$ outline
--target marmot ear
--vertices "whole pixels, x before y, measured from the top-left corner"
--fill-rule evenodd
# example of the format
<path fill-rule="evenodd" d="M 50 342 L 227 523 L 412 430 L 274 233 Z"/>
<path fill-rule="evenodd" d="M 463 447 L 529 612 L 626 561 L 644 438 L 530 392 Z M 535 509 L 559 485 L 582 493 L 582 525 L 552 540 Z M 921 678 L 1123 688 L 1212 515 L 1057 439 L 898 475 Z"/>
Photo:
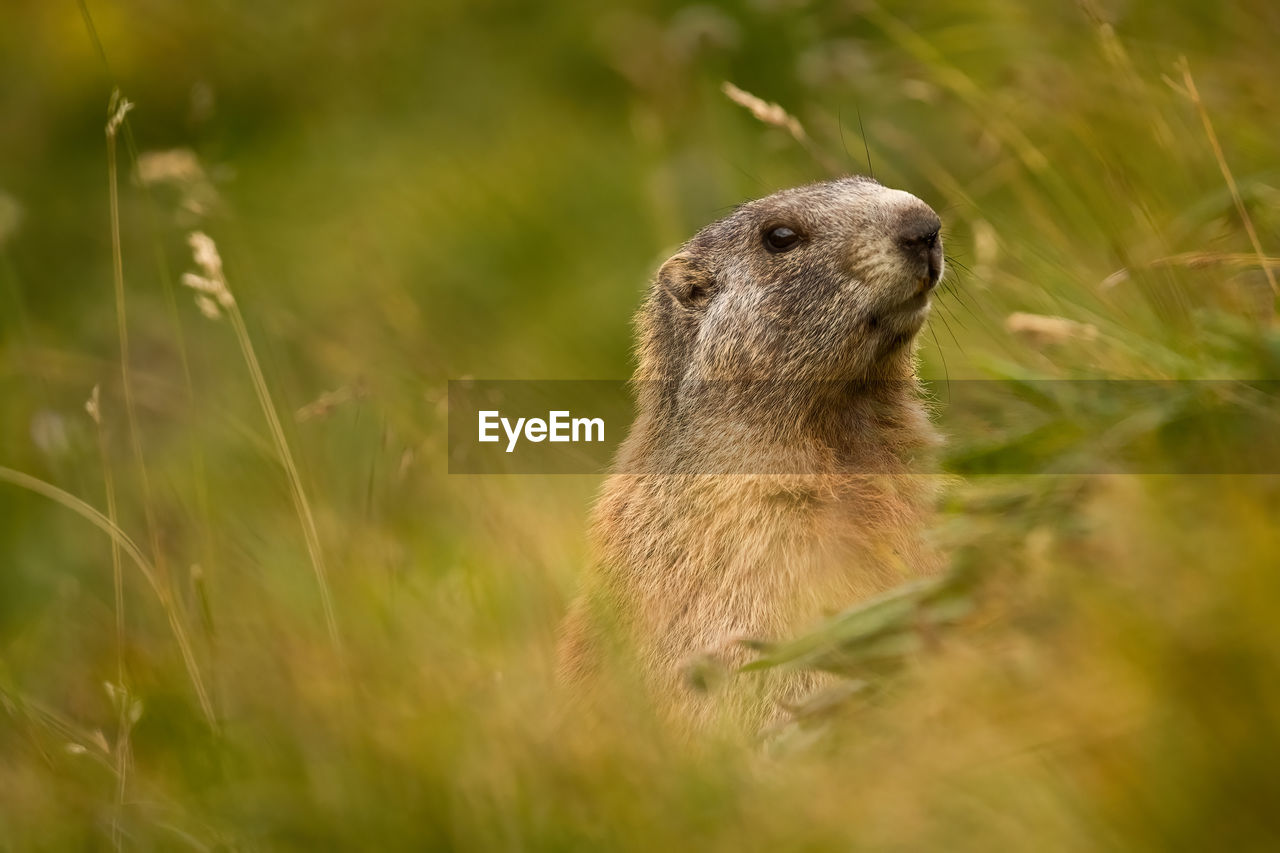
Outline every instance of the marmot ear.
<path fill-rule="evenodd" d="M 689 309 L 702 309 L 710 300 L 714 292 L 715 280 L 708 270 L 690 254 L 682 252 L 667 260 L 659 269 L 656 280 L 656 288 L 664 292 L 682 306 Z"/>

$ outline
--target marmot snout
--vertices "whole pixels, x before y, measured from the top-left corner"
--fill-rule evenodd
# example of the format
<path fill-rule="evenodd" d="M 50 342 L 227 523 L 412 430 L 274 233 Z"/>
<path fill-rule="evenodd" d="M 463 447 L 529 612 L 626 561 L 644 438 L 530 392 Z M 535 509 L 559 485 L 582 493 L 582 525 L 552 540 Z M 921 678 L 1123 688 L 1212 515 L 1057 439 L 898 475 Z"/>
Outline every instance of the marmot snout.
<path fill-rule="evenodd" d="M 926 266 L 922 284 L 923 288 L 933 288 L 939 281 L 943 271 L 943 262 L 942 245 L 940 236 L 941 222 L 932 210 L 924 206 L 910 205 L 902 213 L 898 229 L 898 241 L 904 248 L 911 264 L 917 258 L 923 258 Z"/>
<path fill-rule="evenodd" d="M 690 687 L 689 670 L 711 656 L 730 667 L 747 659 L 738 638 L 786 639 L 829 614 L 909 578 L 937 570 L 940 561 L 922 541 L 934 498 L 933 479 L 917 475 L 935 440 L 916 383 L 913 343 L 928 314 L 931 294 L 943 273 L 940 220 L 920 199 L 865 178 L 847 178 L 783 191 L 745 205 L 700 231 L 660 268 L 638 317 L 637 417 L 594 510 L 595 561 L 562 637 L 562 668 L 572 678 L 600 666 L 601 637 L 618 628 L 653 695 L 679 718 L 702 718 L 721 708 L 757 725 L 816 686 L 816 676 L 778 673 L 732 679 L 719 698 Z"/>

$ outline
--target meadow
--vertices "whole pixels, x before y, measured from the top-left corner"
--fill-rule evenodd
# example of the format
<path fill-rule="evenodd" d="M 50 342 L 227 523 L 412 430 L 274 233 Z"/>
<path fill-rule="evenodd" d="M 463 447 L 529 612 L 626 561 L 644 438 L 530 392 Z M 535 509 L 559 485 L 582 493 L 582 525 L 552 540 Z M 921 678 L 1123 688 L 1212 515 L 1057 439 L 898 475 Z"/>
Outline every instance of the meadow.
<path fill-rule="evenodd" d="M 304 4 L 8 1 L 0 20 L 0 507 L 0 849 L 34 849 L 1274 849 L 1280 842 L 1280 535 L 1275 392 L 1280 373 L 1279 7 L 1269 2 L 978 2 L 514 3 L 507 0 Z M 626 379 L 632 367 L 630 318 L 654 269 L 685 238 L 739 201 L 849 171 L 913 192 L 941 213 L 950 270 L 920 344 L 920 372 L 937 390 L 950 484 L 934 536 L 953 563 L 946 577 L 838 617 L 814 635 L 766 650 L 767 665 L 825 667 L 848 676 L 840 696 L 808 708 L 765 749 L 714 735 L 691 745 L 627 695 L 593 726 L 566 725 L 555 698 L 554 636 L 586 559 L 585 521 L 600 475 L 467 476 L 447 473 L 448 379 Z M 946 386 L 975 381 L 1025 405 L 1019 416 L 947 422 Z M 1224 419 L 1223 400 L 1246 404 L 1253 421 Z M 1235 465 L 1199 464 L 1215 448 Z"/>

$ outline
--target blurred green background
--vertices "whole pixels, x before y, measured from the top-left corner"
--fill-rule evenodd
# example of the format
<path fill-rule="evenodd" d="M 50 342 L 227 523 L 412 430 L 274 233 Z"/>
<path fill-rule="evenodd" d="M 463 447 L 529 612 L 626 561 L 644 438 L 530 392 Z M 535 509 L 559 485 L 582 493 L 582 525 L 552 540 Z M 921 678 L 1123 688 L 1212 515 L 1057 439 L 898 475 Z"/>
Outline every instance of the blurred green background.
<path fill-rule="evenodd" d="M 952 272 L 921 343 L 922 375 L 1016 383 L 1067 378 L 1280 379 L 1274 275 L 1280 270 L 1279 7 L 1270 2 L 803 2 L 686 3 L 331 2 L 309 3 L 6 0 L 0 22 L 0 461 L 113 514 L 156 569 L 154 590 L 125 556 L 117 604 L 110 539 L 65 507 L 6 480 L 0 496 L 0 848 L 231 848 L 350 847 L 934 849 L 1264 848 L 1277 840 L 1280 584 L 1276 477 L 1077 476 L 976 478 L 953 487 L 936 535 L 982 583 L 976 615 L 911 660 L 876 697 L 805 733 L 783 760 L 717 742 L 686 747 L 631 702 L 596 727 L 564 726 L 552 690 L 553 634 L 586 556 L 583 525 L 598 477 L 448 477 L 444 453 L 446 379 L 623 378 L 629 374 L 630 319 L 653 268 L 693 231 L 742 200 L 841 171 L 866 173 L 923 197 L 942 214 Z M 215 238 L 317 528 L 342 648 L 331 643 L 299 513 L 232 323 L 202 317 L 179 275 L 196 269 L 186 235 L 199 228 Z M 135 105 L 119 134 L 119 212 L 133 419 L 123 392 L 104 128 L 113 87 Z M 725 80 L 791 111 L 808 130 L 808 149 L 724 97 Z M 1012 426 L 1008 434 L 950 435 L 953 460 L 1055 439 Z M 1099 439 L 1087 470 L 1105 470 L 1115 436 L 1097 413 L 1056 399 L 1058 418 Z M 1136 446 L 1188 414 L 1185 400 L 1150 411 L 1122 435 Z M 83 406 L 100 385 L 100 430 Z"/>

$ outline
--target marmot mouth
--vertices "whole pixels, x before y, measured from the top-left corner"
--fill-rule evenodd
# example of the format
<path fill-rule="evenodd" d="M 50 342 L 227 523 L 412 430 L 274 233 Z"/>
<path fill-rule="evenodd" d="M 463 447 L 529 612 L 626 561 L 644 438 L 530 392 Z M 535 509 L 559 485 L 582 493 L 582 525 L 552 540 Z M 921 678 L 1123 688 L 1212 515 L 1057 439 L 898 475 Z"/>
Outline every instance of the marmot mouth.
<path fill-rule="evenodd" d="M 923 284 L 908 298 L 892 309 L 892 313 L 901 314 L 913 314 L 924 310 L 929 305 L 932 288 L 932 284 Z"/>
<path fill-rule="evenodd" d="M 896 327 L 900 327 L 903 321 L 911 321 L 919 318 L 919 324 L 923 324 L 923 315 L 930 304 L 930 297 L 932 288 L 926 288 L 917 292 L 903 301 L 872 314 L 864 321 L 867 329 L 873 331 L 886 324 L 892 324 Z"/>

